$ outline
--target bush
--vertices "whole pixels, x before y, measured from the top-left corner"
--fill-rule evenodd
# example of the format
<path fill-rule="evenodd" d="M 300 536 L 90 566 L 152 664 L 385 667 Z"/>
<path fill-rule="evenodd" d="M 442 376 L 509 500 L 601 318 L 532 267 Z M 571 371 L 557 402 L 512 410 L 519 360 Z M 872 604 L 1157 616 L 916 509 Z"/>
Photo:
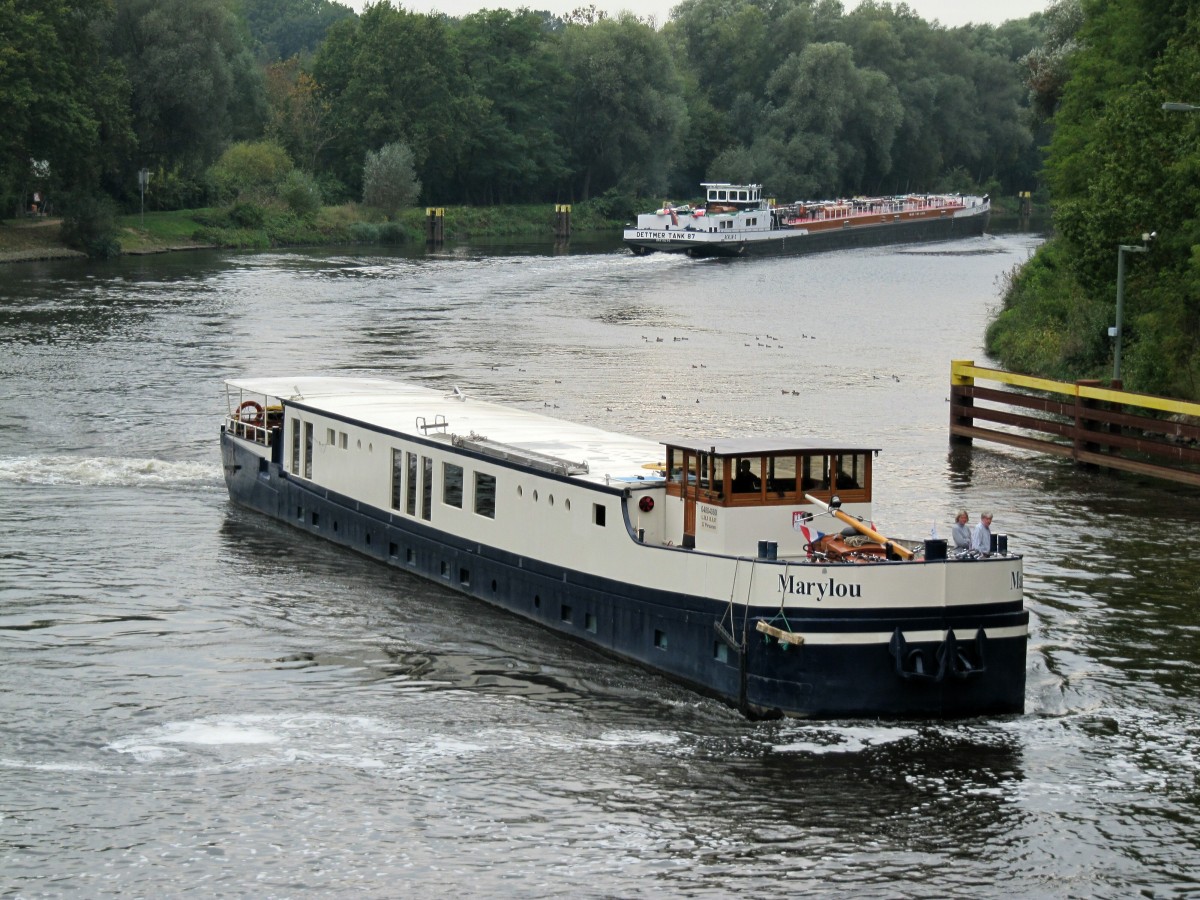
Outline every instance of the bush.
<path fill-rule="evenodd" d="M 320 189 L 316 181 L 306 173 L 294 169 L 284 179 L 278 189 L 278 196 L 292 212 L 299 216 L 312 218 L 320 210 L 322 198 Z"/>
<path fill-rule="evenodd" d="M 407 235 L 403 226 L 397 222 L 387 222 L 379 224 L 377 231 L 378 237 L 378 242 L 382 244 L 403 244 L 407 239 Z"/>
<path fill-rule="evenodd" d="M 400 208 L 413 205 L 420 192 L 420 182 L 416 179 L 413 154 L 407 143 L 398 142 L 384 145 L 378 152 L 368 151 L 365 159 L 363 179 L 363 203 L 383 210 L 389 217 L 393 217 Z"/>
<path fill-rule="evenodd" d="M 379 243 L 379 229 L 376 225 L 366 222 L 353 222 L 349 228 L 349 235 L 351 240 L 357 243 L 370 244 L 374 244 Z"/>
<path fill-rule="evenodd" d="M 61 236 L 65 245 L 84 251 L 90 258 L 101 259 L 111 258 L 120 254 L 121 246 L 117 238 L 114 202 L 105 196 L 81 195 L 67 198 L 63 205 L 67 211 L 62 221 Z"/>
<path fill-rule="evenodd" d="M 245 196 L 260 200 L 272 194 L 276 188 L 293 168 L 293 164 L 285 149 L 273 141 L 239 142 L 226 150 L 210 170 L 213 179 L 226 198 L 241 198 Z"/>
<path fill-rule="evenodd" d="M 262 228 L 266 220 L 266 213 L 262 207 L 249 203 L 237 203 L 227 213 L 228 221 L 238 228 L 253 229 Z"/>

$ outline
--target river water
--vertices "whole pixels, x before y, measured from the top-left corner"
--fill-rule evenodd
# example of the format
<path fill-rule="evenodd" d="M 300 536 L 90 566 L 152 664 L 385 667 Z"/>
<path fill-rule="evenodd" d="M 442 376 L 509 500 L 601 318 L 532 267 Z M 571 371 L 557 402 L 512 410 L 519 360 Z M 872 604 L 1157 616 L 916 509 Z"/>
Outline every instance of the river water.
<path fill-rule="evenodd" d="M 0 277 L 0 894 L 14 897 L 196 894 L 234 896 L 782 897 L 803 894 L 1116 897 L 1200 893 L 1200 623 L 1200 498 L 1165 483 L 1076 471 L 1068 463 L 985 446 L 948 449 L 949 361 L 985 358 L 981 338 L 1004 273 L 1029 256 L 1035 237 L 1013 233 L 943 245 L 728 262 L 631 256 L 609 247 L 457 246 L 435 254 L 355 252 L 213 253 L 7 266 Z M 637 434 L 809 434 L 878 446 L 875 522 L 897 537 L 947 536 L 955 508 L 994 509 L 995 526 L 1026 559 L 1025 582 L 1032 616 L 1025 715 L 965 721 L 748 722 L 723 705 L 513 618 L 230 506 L 223 488 L 217 442 L 226 376 L 293 372 L 393 375 Z"/>

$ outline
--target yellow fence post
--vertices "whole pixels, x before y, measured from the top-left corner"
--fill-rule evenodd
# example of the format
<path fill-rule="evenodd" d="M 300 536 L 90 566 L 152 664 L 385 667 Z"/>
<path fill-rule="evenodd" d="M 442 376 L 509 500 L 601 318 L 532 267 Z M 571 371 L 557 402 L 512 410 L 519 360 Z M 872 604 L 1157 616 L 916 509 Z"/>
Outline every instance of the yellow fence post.
<path fill-rule="evenodd" d="M 426 236 L 427 244 L 436 245 L 442 244 L 444 240 L 444 224 L 445 208 L 426 208 Z"/>
<path fill-rule="evenodd" d="M 1080 452 L 1097 453 L 1100 449 L 1099 445 L 1091 438 L 1091 433 L 1096 430 L 1097 422 L 1087 415 L 1088 411 L 1096 409 L 1098 405 L 1096 401 L 1082 396 L 1079 387 L 1099 387 L 1101 383 L 1097 380 L 1076 380 L 1074 433 L 1072 437 L 1073 455 L 1077 463 L 1089 469 L 1096 469 L 1095 465 L 1084 462 L 1080 464 Z"/>
<path fill-rule="evenodd" d="M 974 360 L 956 360 L 951 363 L 950 420 L 950 443 L 971 445 L 973 441 L 970 436 L 956 433 L 956 428 L 970 428 L 974 424 L 972 416 L 974 377 L 962 374 L 962 370 L 974 366 Z"/>
<path fill-rule="evenodd" d="M 555 209 L 556 214 L 555 231 L 555 238 L 563 241 L 571 236 L 571 205 L 567 204 L 556 204 Z"/>

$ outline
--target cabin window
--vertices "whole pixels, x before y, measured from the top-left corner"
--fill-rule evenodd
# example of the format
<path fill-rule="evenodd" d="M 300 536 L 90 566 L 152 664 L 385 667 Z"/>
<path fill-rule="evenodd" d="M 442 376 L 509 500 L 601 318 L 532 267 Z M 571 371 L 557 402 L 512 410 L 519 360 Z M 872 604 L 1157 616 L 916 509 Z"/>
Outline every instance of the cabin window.
<path fill-rule="evenodd" d="M 726 490 L 726 476 L 728 459 L 720 457 L 712 457 L 712 489 L 718 493 L 723 495 Z"/>
<path fill-rule="evenodd" d="M 719 200 L 727 200 L 727 192 L 723 190 L 717 192 Z"/>
<path fill-rule="evenodd" d="M 407 479 L 406 501 L 405 510 L 408 515 L 415 516 L 416 512 L 417 472 L 417 454 L 408 451 L 406 459 Z"/>
<path fill-rule="evenodd" d="M 861 489 L 866 487 L 866 477 L 867 459 L 866 454 L 859 453 L 855 454 L 839 454 L 837 472 L 835 483 L 835 490 L 841 491 Z"/>
<path fill-rule="evenodd" d="M 304 426 L 305 432 L 304 463 L 303 462 L 304 473 L 304 477 L 308 479 L 312 479 L 312 459 L 314 443 L 314 427 L 312 423 L 306 422 Z"/>
<path fill-rule="evenodd" d="M 348 448 L 348 434 L 344 432 L 339 432 L 339 436 L 340 448 L 344 450 Z"/>
<path fill-rule="evenodd" d="M 778 495 L 794 495 L 797 486 L 796 471 L 796 456 L 782 456 L 780 457 L 770 457 L 768 461 L 767 486 L 768 492 Z"/>
<path fill-rule="evenodd" d="M 668 477 L 671 482 L 680 482 L 682 479 L 682 451 L 675 448 L 668 447 L 667 452 L 667 459 L 666 464 Z"/>
<path fill-rule="evenodd" d="M 594 506 L 594 513 L 593 518 L 594 524 L 601 527 L 605 527 L 606 523 L 606 508 L 603 504 L 595 503 Z"/>
<path fill-rule="evenodd" d="M 561 622 L 568 624 L 573 624 L 573 607 L 567 604 L 562 604 L 560 610 Z"/>
<path fill-rule="evenodd" d="M 401 450 L 392 449 L 391 495 L 391 508 L 398 510 L 402 509 L 403 454 Z"/>
<path fill-rule="evenodd" d="M 335 430 L 331 428 L 327 428 L 326 440 L 326 444 L 330 446 L 336 446 L 336 434 Z"/>
<path fill-rule="evenodd" d="M 830 491 L 830 472 L 829 457 L 825 455 L 805 455 L 802 459 L 801 489 L 805 491 Z"/>
<path fill-rule="evenodd" d="M 495 515 L 496 483 L 496 476 L 476 471 L 474 479 L 474 510 L 476 514 L 494 519 Z"/>
<path fill-rule="evenodd" d="M 732 482 L 732 494 L 759 494 L 761 486 L 762 466 L 762 460 L 758 457 L 733 457 L 734 475 Z"/>
<path fill-rule="evenodd" d="M 421 503 L 421 518 L 427 521 L 431 520 L 431 507 L 433 472 L 433 460 L 429 457 L 422 456 L 422 480 Z"/>
<path fill-rule="evenodd" d="M 724 642 L 719 640 L 714 642 L 713 647 L 713 658 L 719 662 L 728 663 L 729 653 L 729 648 Z"/>
<path fill-rule="evenodd" d="M 665 632 L 661 630 L 655 629 L 653 637 L 654 647 L 661 650 L 666 650 L 668 645 L 667 636 Z"/>
<path fill-rule="evenodd" d="M 301 437 L 300 420 L 293 418 L 291 421 L 291 468 L 290 470 L 292 474 L 299 474 L 299 470 L 301 450 Z"/>
<path fill-rule="evenodd" d="M 442 499 L 444 504 L 461 509 L 463 501 L 464 470 L 460 466 L 444 462 L 443 469 L 443 480 Z"/>

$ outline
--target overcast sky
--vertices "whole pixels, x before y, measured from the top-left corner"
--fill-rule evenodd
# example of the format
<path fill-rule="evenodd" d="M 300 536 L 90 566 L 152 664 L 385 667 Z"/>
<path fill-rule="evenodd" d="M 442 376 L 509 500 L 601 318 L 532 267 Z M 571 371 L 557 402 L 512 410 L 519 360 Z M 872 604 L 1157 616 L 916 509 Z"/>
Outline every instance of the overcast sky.
<path fill-rule="evenodd" d="M 592 5 L 612 15 L 628 9 L 640 16 L 653 15 L 660 25 L 666 21 L 673 6 L 677 5 L 678 0 L 574 0 L 529 0 L 514 2 L 507 0 L 394 0 L 394 4 L 413 12 L 438 12 L 458 16 L 484 9 L 506 8 L 515 10 L 524 7 L 565 15 L 578 7 Z M 927 21 L 936 21 L 945 26 L 958 26 L 973 22 L 997 24 L 1013 18 L 1023 18 L 1031 13 L 1043 11 L 1052 0 L 908 0 L 907 5 Z M 341 0 L 356 9 L 361 10 L 367 0 Z M 859 0 L 841 0 L 847 11 L 856 6 Z"/>

